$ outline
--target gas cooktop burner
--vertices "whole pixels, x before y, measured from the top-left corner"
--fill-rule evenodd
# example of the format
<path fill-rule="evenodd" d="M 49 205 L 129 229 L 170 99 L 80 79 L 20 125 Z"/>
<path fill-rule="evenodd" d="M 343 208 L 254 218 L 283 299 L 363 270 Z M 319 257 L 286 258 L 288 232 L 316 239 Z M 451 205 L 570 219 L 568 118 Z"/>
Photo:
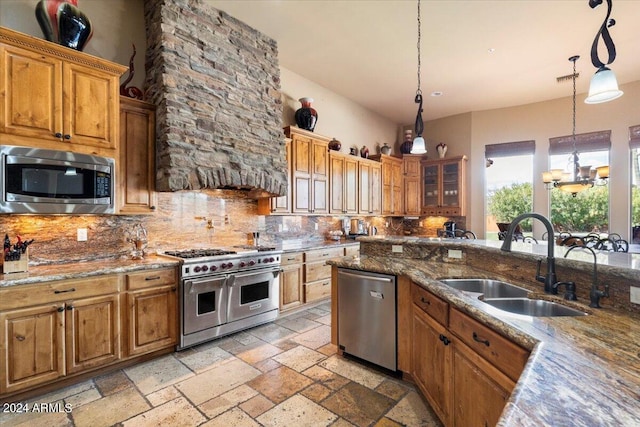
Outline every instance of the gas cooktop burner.
<path fill-rule="evenodd" d="M 166 251 L 165 254 L 177 257 L 186 259 L 193 258 L 198 258 L 215 256 L 235 254 L 238 252 L 233 251 L 218 249 L 191 249 L 193 250 L 171 251 Z"/>

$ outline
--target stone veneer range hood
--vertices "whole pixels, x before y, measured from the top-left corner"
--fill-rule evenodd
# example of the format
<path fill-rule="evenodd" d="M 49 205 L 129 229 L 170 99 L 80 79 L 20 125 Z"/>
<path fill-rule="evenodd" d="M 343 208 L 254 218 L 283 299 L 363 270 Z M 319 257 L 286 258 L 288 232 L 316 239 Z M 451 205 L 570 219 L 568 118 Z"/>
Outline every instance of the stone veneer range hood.
<path fill-rule="evenodd" d="M 254 196 L 285 195 L 287 186 L 287 166 L 282 123 L 282 107 L 276 42 L 227 14 L 208 5 L 206 0 L 145 0 L 145 17 L 147 37 L 146 72 L 146 89 L 148 99 L 156 105 L 156 162 L 157 166 L 156 185 L 158 191 L 193 190 L 207 188 L 228 188 L 251 189 Z"/>

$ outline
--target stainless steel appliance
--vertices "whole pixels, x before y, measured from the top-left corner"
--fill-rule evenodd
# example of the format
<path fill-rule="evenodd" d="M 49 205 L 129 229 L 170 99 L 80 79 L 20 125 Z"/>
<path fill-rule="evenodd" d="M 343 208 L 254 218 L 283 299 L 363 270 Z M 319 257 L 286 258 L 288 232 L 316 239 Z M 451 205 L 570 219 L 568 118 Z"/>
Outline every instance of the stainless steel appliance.
<path fill-rule="evenodd" d="M 364 220 L 360 219 L 351 219 L 350 229 L 350 233 L 353 234 L 360 234 L 358 235 L 366 234 L 365 225 Z"/>
<path fill-rule="evenodd" d="M 338 342 L 340 348 L 343 352 L 373 363 L 393 371 L 397 371 L 397 329 L 396 276 L 338 268 Z"/>
<path fill-rule="evenodd" d="M 115 162 L 111 158 L 61 151 L 12 146 L 0 146 L 0 213 L 51 213 L 55 214 L 66 213 L 92 214 L 107 213 L 114 213 L 115 187 Z"/>
<path fill-rule="evenodd" d="M 268 247 L 241 246 L 227 249 L 202 249 L 164 252 L 167 255 L 180 258 L 182 262 L 180 284 L 180 339 L 178 350 L 182 349 L 238 331 L 275 320 L 278 316 L 279 298 L 279 271 L 281 251 Z"/>

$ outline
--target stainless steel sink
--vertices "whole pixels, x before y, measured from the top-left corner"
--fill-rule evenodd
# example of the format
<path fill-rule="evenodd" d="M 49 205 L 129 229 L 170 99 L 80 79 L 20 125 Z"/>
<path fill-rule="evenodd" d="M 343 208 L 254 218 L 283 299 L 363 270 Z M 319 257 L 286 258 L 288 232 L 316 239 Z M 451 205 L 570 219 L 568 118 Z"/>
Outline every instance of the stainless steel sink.
<path fill-rule="evenodd" d="M 524 298 L 505 298 L 489 299 L 485 298 L 484 302 L 500 310 L 516 314 L 537 317 L 579 316 L 587 315 L 587 313 L 556 303 L 549 301 Z"/>
<path fill-rule="evenodd" d="M 474 279 L 441 279 L 440 282 L 461 291 L 483 294 L 485 299 L 490 298 L 512 298 L 527 297 L 529 291 L 523 288 L 504 282 L 498 280 L 473 278 Z"/>

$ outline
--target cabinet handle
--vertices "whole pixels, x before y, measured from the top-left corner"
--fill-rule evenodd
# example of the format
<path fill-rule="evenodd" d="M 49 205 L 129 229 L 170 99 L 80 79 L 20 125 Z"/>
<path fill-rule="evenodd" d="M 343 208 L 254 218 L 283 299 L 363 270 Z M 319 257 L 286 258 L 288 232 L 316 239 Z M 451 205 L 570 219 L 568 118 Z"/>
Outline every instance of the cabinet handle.
<path fill-rule="evenodd" d="M 490 346 L 490 342 L 489 340 L 485 340 L 479 337 L 476 332 L 473 332 L 473 339 L 477 342 L 481 343 L 487 346 L 487 347 Z"/>
<path fill-rule="evenodd" d="M 429 300 L 425 299 L 425 297 L 421 297 L 421 302 L 427 305 L 430 305 L 431 304 Z"/>
<path fill-rule="evenodd" d="M 71 139 L 71 135 L 67 134 L 65 134 L 64 137 L 65 140 L 69 140 Z"/>
<path fill-rule="evenodd" d="M 160 276 L 152 276 L 150 277 L 145 277 L 145 281 L 149 281 L 158 280 L 160 279 Z"/>
<path fill-rule="evenodd" d="M 57 138 L 62 138 L 62 133 L 58 132 L 53 135 Z"/>
<path fill-rule="evenodd" d="M 75 288 L 69 288 L 71 289 L 63 290 L 55 290 L 54 293 L 57 294 L 65 293 L 70 292 L 75 292 Z"/>
<path fill-rule="evenodd" d="M 23 341 L 25 340 L 25 336 L 20 335 L 16 335 L 15 338 L 19 341 Z"/>
<path fill-rule="evenodd" d="M 449 345 L 451 341 L 445 336 L 442 334 L 440 334 L 439 337 L 439 339 L 443 342 L 445 346 Z"/>

